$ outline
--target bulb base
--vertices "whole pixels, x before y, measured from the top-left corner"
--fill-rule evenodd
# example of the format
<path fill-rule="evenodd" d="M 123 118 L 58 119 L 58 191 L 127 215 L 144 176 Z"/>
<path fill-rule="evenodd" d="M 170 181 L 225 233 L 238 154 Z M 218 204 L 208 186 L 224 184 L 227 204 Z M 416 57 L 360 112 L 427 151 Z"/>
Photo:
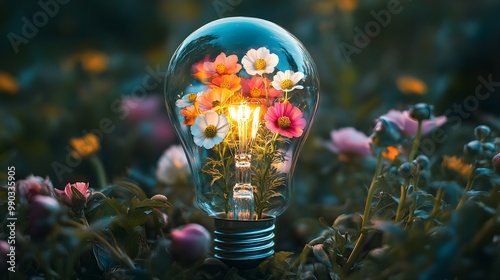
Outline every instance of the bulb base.
<path fill-rule="evenodd" d="M 258 220 L 235 220 L 227 219 L 225 214 L 219 214 L 214 217 L 214 257 L 220 260 L 230 267 L 235 267 L 239 269 L 248 269 L 257 267 L 263 260 L 274 254 L 274 225 L 276 218 L 272 216 L 268 216 Z"/>

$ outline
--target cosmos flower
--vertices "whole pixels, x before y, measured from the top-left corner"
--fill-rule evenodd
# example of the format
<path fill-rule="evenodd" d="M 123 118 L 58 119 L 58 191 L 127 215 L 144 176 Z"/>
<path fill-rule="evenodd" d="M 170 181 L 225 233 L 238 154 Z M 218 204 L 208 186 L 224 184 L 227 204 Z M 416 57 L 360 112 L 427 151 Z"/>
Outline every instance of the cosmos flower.
<path fill-rule="evenodd" d="M 304 118 L 302 118 L 302 113 L 299 108 L 294 107 L 291 103 L 287 102 L 282 103 L 276 102 L 273 107 L 269 107 L 264 117 L 266 121 L 266 126 L 269 130 L 273 132 L 277 132 L 283 136 L 290 138 L 294 137 L 298 137 L 302 135 L 306 122 Z"/>
<path fill-rule="evenodd" d="M 408 111 L 404 111 L 390 110 L 389 112 L 381 117 L 391 121 L 397 125 L 401 130 L 404 138 L 405 137 L 415 136 L 417 131 L 418 123 L 417 121 L 411 118 Z M 422 136 L 429 133 L 438 127 L 444 124 L 447 120 L 446 116 L 439 116 L 431 119 L 422 121 Z"/>
<path fill-rule="evenodd" d="M 263 97 L 274 98 L 280 95 L 282 93 L 271 86 L 270 88 L 271 82 L 269 79 L 255 76 L 250 79 L 241 79 L 241 88 L 243 96 L 253 98 L 261 98 Z"/>
<path fill-rule="evenodd" d="M 214 77 L 224 75 L 229 75 L 238 73 L 241 69 L 241 65 L 237 63 L 239 58 L 235 55 L 228 55 L 227 57 L 225 53 L 221 52 L 212 63 L 208 61 L 203 63 L 203 70 L 207 72 L 210 76 Z"/>
<path fill-rule="evenodd" d="M 258 49 L 250 49 L 242 59 L 241 63 L 242 63 L 244 68 L 248 74 L 252 76 L 257 74 L 260 75 L 267 73 L 273 73 L 274 69 L 278 63 L 279 59 L 276 54 L 271 54 L 269 49 L 265 48 L 266 47 L 262 47 Z"/>
<path fill-rule="evenodd" d="M 214 88 L 201 94 L 198 98 L 198 106 L 200 110 L 205 111 L 215 109 L 220 106 L 224 106 L 232 95 L 234 94 L 234 92 L 225 88 Z"/>
<path fill-rule="evenodd" d="M 181 146 L 179 145 L 173 145 L 168 148 L 160 158 L 157 165 L 156 178 L 157 176 L 158 181 L 168 184 L 173 184 L 177 182 L 186 182 L 190 174 L 187 158 Z"/>
<path fill-rule="evenodd" d="M 186 107 L 180 110 L 180 115 L 184 116 L 184 119 L 183 124 L 187 125 L 191 125 L 194 124 L 194 121 L 199 114 L 197 109 L 195 105 L 187 107 Z"/>
<path fill-rule="evenodd" d="M 230 90 L 234 92 L 239 90 L 241 87 L 240 80 L 242 79 L 233 74 L 231 75 L 224 75 L 217 77 L 216 77 L 212 80 L 212 84 L 210 86 L 213 88 L 217 87 L 226 89 Z"/>
<path fill-rule="evenodd" d="M 188 93 L 190 94 L 186 94 L 180 99 L 176 100 L 175 104 L 176 104 L 177 107 L 182 108 L 188 107 L 194 105 L 195 101 L 196 102 L 198 95 L 197 93 Z"/>
<path fill-rule="evenodd" d="M 323 145 L 333 153 L 338 154 L 339 159 L 342 161 L 349 161 L 354 158 L 362 158 L 367 157 L 372 155 L 370 147 L 370 143 L 371 141 L 369 137 L 363 133 L 351 127 L 347 127 L 331 131 L 331 140 Z"/>
<path fill-rule="evenodd" d="M 191 127 L 191 133 L 194 137 L 194 141 L 197 146 L 203 147 L 207 149 L 211 149 L 215 145 L 220 143 L 225 137 L 229 130 L 229 125 L 226 116 L 222 114 L 220 115 L 212 111 L 208 111 L 204 115 L 200 115 L 196 118 L 194 123 Z"/>
<path fill-rule="evenodd" d="M 294 72 L 290 70 L 287 70 L 284 72 L 279 71 L 274 77 L 273 80 L 272 85 L 275 89 L 280 90 L 287 92 L 291 91 L 295 89 L 303 89 L 303 85 L 297 85 L 298 82 L 302 79 L 303 79 L 304 75 L 302 72 Z"/>

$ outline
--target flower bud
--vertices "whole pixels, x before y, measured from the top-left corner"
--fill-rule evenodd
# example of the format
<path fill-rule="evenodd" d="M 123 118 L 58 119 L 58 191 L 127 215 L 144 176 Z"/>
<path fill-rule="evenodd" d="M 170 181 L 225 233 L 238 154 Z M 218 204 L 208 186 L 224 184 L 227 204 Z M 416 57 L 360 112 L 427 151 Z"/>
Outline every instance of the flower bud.
<path fill-rule="evenodd" d="M 471 141 L 464 146 L 464 154 L 467 155 L 471 156 L 475 156 L 479 155 L 483 153 L 483 148 L 481 142 L 477 140 L 472 140 L 474 141 Z"/>
<path fill-rule="evenodd" d="M 382 148 L 379 152 L 385 152 L 388 146 L 395 146 L 402 141 L 402 132 L 400 128 L 393 122 L 381 116 L 378 121 L 373 130 L 373 134 L 371 136 L 372 144 L 372 148 Z M 374 153 L 377 155 L 380 153 Z"/>
<path fill-rule="evenodd" d="M 495 171 L 499 173 L 500 173 L 500 153 L 497 153 L 492 159 L 492 165 Z"/>
<path fill-rule="evenodd" d="M 166 204 L 170 203 L 169 202 L 168 199 L 165 195 L 161 194 L 157 194 L 153 196 L 152 195 L 151 200 L 154 200 L 162 202 Z"/>
<path fill-rule="evenodd" d="M 484 141 L 486 137 L 487 137 L 490 135 L 491 131 L 489 127 L 484 125 L 479 125 L 474 129 L 474 133 L 477 140 L 482 141 Z"/>
<path fill-rule="evenodd" d="M 419 170 L 424 170 L 430 167 L 430 161 L 428 157 L 424 155 L 419 155 L 414 161 L 417 166 L 418 166 Z"/>
<path fill-rule="evenodd" d="M 495 153 L 495 145 L 492 143 L 488 142 L 484 142 L 482 143 L 486 158 L 491 158 Z"/>
<path fill-rule="evenodd" d="M 172 241 L 171 253 L 174 260 L 184 264 L 191 264 L 206 257 L 210 250 L 210 243 L 211 237 L 209 232 L 201 225 L 192 223 L 193 224 L 188 224 L 179 229 L 173 229 L 171 233 Z"/>
<path fill-rule="evenodd" d="M 69 206 L 70 206 L 74 209 L 82 209 L 86 206 L 87 200 L 90 195 L 89 187 L 89 183 L 77 182 L 73 184 L 67 184 L 64 189 L 65 190 L 61 190 L 55 189 L 55 190 L 60 196 L 63 201 Z"/>
<path fill-rule="evenodd" d="M 476 177 L 490 174 L 491 170 L 488 168 L 476 168 L 473 173 Z"/>
<path fill-rule="evenodd" d="M 411 178 L 413 171 L 411 163 L 407 162 L 406 162 L 402 164 L 401 165 L 398 170 L 400 175 L 405 179 L 407 179 Z"/>
<path fill-rule="evenodd" d="M 34 240 L 38 240 L 42 239 L 49 234 L 52 230 L 58 223 L 58 219 L 61 212 L 60 206 L 57 200 L 49 196 L 35 195 L 32 199 L 29 206 L 28 215 L 28 231 Z"/>
<path fill-rule="evenodd" d="M 410 117 L 414 119 L 414 120 L 421 121 L 431 119 L 433 116 L 433 106 L 423 103 L 418 103 L 413 106 L 408 110 Z"/>

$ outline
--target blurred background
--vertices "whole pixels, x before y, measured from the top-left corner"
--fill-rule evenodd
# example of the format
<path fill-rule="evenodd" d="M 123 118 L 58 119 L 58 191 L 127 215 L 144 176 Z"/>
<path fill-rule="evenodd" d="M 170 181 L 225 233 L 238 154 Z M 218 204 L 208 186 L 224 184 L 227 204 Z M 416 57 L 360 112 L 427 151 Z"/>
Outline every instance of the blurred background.
<path fill-rule="evenodd" d="M 460 129 L 445 128 L 447 135 L 467 140 L 473 138 L 470 127 L 479 122 L 486 123 L 499 130 L 500 86 L 500 2 L 493 0 L 465 1 L 355 0 L 277 0 L 273 1 L 237 0 L 155 0 L 147 1 L 115 0 L 101 1 L 42 0 L 38 1 L 0 1 L 0 169 L 14 164 L 19 179 L 31 174 L 50 178 L 59 189 L 69 182 L 86 181 L 97 184 L 91 161 L 74 161 L 69 139 L 82 137 L 89 132 L 95 132 L 99 138 L 100 149 L 98 153 L 109 181 L 125 178 L 135 181 L 149 193 L 153 193 L 158 184 L 156 174 L 158 160 L 165 150 L 178 142 L 169 123 L 163 101 L 163 78 L 170 58 L 177 47 L 187 35 L 210 21 L 229 16 L 249 16 L 263 18 L 279 24 L 297 37 L 309 50 L 319 69 L 321 86 L 321 99 L 318 113 L 296 171 L 294 202 L 282 219 L 283 223 L 311 218 L 315 221 L 322 216 L 328 219 L 338 215 L 343 185 L 334 176 L 343 163 L 317 142 L 328 141 L 332 130 L 351 125 L 370 136 L 375 119 L 391 109 L 403 110 L 416 102 L 426 102 L 434 105 L 436 115 L 456 116 L 460 121 Z M 436 146 L 436 153 L 449 154 L 461 153 L 463 140 Z M 475 89 L 482 84 L 481 94 L 490 96 L 485 100 L 478 100 Z M 317 224 L 311 222 L 312 226 L 296 227 L 298 232 L 308 230 Z M 371 177 L 359 179 L 367 184 L 359 186 L 366 188 Z M 5 180 L 6 172 L 1 172 L 0 180 Z M 374 168 L 369 161 L 365 169 Z"/>

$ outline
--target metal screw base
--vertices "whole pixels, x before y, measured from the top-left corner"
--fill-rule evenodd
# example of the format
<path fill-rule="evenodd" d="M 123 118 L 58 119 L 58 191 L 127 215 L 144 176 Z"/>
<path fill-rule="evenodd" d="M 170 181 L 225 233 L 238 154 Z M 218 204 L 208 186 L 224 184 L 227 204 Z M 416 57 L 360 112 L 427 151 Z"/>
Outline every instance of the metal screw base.
<path fill-rule="evenodd" d="M 264 260 L 274 254 L 274 235 L 273 231 L 275 227 L 274 223 L 276 218 L 271 216 L 265 217 L 259 220 L 232 220 L 225 218 L 225 214 L 220 214 L 214 217 L 214 257 L 220 260 L 229 266 L 244 269 L 254 268 Z"/>

